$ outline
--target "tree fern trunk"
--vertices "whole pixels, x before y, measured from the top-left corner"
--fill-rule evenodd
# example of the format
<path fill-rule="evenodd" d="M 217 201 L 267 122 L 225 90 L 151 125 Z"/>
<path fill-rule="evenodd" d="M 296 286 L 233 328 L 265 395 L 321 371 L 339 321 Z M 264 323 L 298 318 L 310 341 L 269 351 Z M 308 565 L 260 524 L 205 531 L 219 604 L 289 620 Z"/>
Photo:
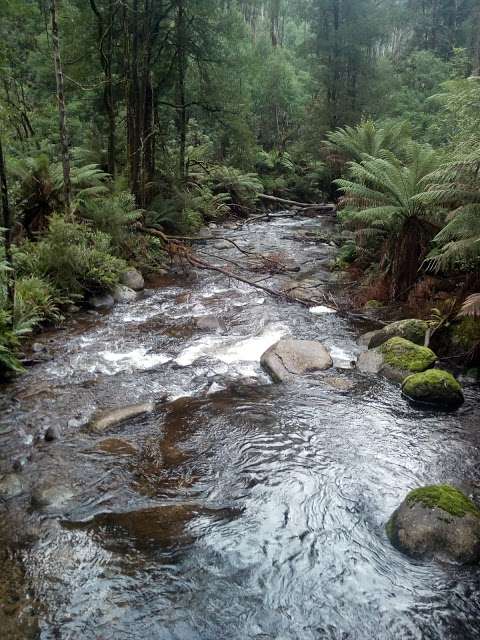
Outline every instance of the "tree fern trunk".
<path fill-rule="evenodd" d="M 406 298 L 410 289 L 417 279 L 419 270 L 428 252 L 430 243 L 435 234 L 435 226 L 417 218 L 408 218 L 405 223 L 399 235 L 389 242 L 389 254 L 391 261 L 391 287 L 390 296 L 392 300 L 402 300 Z"/>

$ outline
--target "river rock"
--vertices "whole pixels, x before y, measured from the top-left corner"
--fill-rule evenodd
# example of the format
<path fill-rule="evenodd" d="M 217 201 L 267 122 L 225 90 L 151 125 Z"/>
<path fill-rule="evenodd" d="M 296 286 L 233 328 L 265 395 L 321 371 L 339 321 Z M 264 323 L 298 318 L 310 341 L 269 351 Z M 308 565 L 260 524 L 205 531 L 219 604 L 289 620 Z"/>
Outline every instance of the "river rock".
<path fill-rule="evenodd" d="M 88 299 L 88 303 L 94 310 L 110 309 L 114 306 L 115 302 L 113 296 L 109 294 L 105 294 L 103 295 L 97 295 L 93 296 Z"/>
<path fill-rule="evenodd" d="M 416 557 L 434 557 L 451 560 L 462 563 L 470 563 L 480 560 L 480 509 L 461 491 L 449 485 L 434 485 L 417 489 L 409 493 L 398 509 L 393 514 L 386 526 L 387 533 L 392 543 L 402 551 Z"/>
<path fill-rule="evenodd" d="M 156 406 L 154 402 L 149 402 L 145 403 L 123 407 L 104 410 L 96 414 L 89 424 L 88 427 L 90 431 L 98 432 L 102 432 L 119 425 L 125 421 L 131 419 L 147 414 L 151 413 L 155 410 Z"/>
<path fill-rule="evenodd" d="M 401 383 L 405 378 L 411 374 L 423 371 L 434 365 L 437 358 L 433 351 L 425 347 L 421 347 L 414 343 L 404 339 L 395 337 L 384 343 L 378 348 L 361 353 L 357 362 L 357 368 L 362 372 L 367 373 L 380 374 L 387 378 Z"/>
<path fill-rule="evenodd" d="M 464 398 L 461 386 L 451 374 L 445 371 L 438 369 L 431 370 L 409 376 L 403 381 L 402 392 L 406 398 L 414 403 L 425 404 L 448 409 L 455 409 L 463 404 Z"/>
<path fill-rule="evenodd" d="M 139 291 L 144 289 L 145 284 L 144 279 L 141 273 L 137 270 L 132 268 L 122 273 L 120 279 L 120 283 L 131 289 L 135 291 Z"/>
<path fill-rule="evenodd" d="M 302 375 L 312 372 L 325 370 L 333 366 L 333 361 L 328 351 L 321 343 L 314 341 L 290 339 L 286 338 L 281 340 L 268 349 L 261 357 L 260 362 L 262 366 L 271 376 L 275 382 L 282 382 L 290 380 L 296 375 Z"/>
<path fill-rule="evenodd" d="M 73 498 L 75 494 L 73 490 L 70 486 L 52 481 L 36 486 L 32 492 L 31 501 L 32 505 L 36 508 L 41 508 L 50 507 L 55 508 L 63 505 Z"/>
<path fill-rule="evenodd" d="M 225 326 L 223 322 L 219 317 L 212 315 L 206 315 L 195 318 L 195 326 L 199 329 L 204 330 L 208 330 L 221 331 L 225 329 Z"/>
<path fill-rule="evenodd" d="M 47 428 L 47 429 L 44 436 L 45 440 L 45 441 L 50 442 L 54 441 L 58 439 L 59 439 L 61 434 L 59 428 L 56 426 L 52 425 Z"/>
<path fill-rule="evenodd" d="M 134 290 L 124 285 L 117 284 L 114 289 L 112 294 L 115 302 L 120 303 L 130 303 L 136 301 L 138 298 L 138 293 Z"/>
<path fill-rule="evenodd" d="M 0 480 L 0 497 L 4 499 L 8 499 L 13 498 L 18 496 L 24 492 L 24 484 L 22 478 L 18 474 L 14 473 L 10 473 L 3 476 Z"/>
<path fill-rule="evenodd" d="M 379 330 L 371 331 L 361 336 L 359 340 L 359 344 L 370 349 L 378 347 L 393 337 L 400 337 L 419 345 L 424 345 L 425 341 L 425 335 L 429 327 L 428 322 L 416 319 L 407 319 L 391 323 Z"/>

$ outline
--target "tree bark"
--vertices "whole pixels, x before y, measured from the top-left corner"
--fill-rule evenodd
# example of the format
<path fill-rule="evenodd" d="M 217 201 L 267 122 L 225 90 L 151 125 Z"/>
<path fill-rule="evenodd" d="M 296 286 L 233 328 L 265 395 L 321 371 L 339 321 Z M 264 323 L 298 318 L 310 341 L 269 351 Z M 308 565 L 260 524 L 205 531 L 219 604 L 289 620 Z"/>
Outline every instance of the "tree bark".
<path fill-rule="evenodd" d="M 50 6 L 52 35 L 52 42 L 56 81 L 58 110 L 59 112 L 59 125 L 63 175 L 63 180 L 64 206 L 66 214 L 71 214 L 71 183 L 70 150 L 66 112 L 64 85 L 64 78 L 61 57 L 60 42 L 58 22 L 57 0 L 51 0 Z"/>
<path fill-rule="evenodd" d="M 179 140 L 179 149 L 178 172 L 181 183 L 185 185 L 187 178 L 186 155 L 186 141 L 188 121 L 188 116 L 186 104 L 186 74 L 187 70 L 186 39 L 186 17 L 184 0 L 177 0 L 177 7 L 175 24 L 176 38 L 176 60 L 177 66 L 176 93 L 176 121 Z"/>
<path fill-rule="evenodd" d="M 0 137 L 0 187 L 2 207 L 4 234 L 4 240 L 5 260 L 8 267 L 12 269 L 11 274 L 14 274 L 12 267 L 13 267 L 11 248 L 12 222 L 12 217 L 9 204 L 8 189 L 5 163 L 3 151 L 2 141 Z M 11 278 L 8 278 L 7 293 L 8 300 L 11 306 L 13 306 L 14 296 L 14 287 Z"/>

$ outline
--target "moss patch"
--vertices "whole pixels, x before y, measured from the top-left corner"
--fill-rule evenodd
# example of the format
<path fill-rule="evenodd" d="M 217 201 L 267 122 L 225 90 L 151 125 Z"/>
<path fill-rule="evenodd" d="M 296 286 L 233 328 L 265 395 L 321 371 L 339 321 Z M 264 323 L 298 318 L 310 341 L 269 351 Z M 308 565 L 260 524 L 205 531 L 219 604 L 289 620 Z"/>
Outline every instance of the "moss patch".
<path fill-rule="evenodd" d="M 438 508 L 453 516 L 462 517 L 470 513 L 480 518 L 480 511 L 472 501 L 459 490 L 449 485 L 433 485 L 416 489 L 410 492 L 407 496 L 406 501 L 411 504 L 421 503 L 428 508 Z"/>
<path fill-rule="evenodd" d="M 452 343 L 456 346 L 458 346 L 466 350 L 470 350 L 477 344 L 480 342 L 480 320 L 472 317 L 466 317 L 453 324 L 451 329 Z"/>
<path fill-rule="evenodd" d="M 433 366 L 437 358 L 434 352 L 426 347 L 421 347 L 408 340 L 398 337 L 393 337 L 378 348 L 379 352 L 383 355 L 385 363 L 395 368 L 415 373 L 424 371 Z"/>

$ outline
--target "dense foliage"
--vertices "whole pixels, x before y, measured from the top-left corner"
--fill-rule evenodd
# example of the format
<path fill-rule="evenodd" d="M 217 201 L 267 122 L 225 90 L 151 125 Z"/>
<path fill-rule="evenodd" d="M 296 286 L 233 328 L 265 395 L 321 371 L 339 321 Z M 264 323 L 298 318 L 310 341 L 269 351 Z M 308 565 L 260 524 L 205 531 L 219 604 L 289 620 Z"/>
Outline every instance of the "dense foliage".
<path fill-rule="evenodd" d="M 316 203 L 331 197 L 339 200 L 342 223 L 356 233 L 343 250 L 344 262 L 362 271 L 366 298 L 405 301 L 424 278 L 447 276 L 460 282 L 463 298 L 478 291 L 480 256 L 480 10 L 476 1 L 337 0 L 9 0 L 0 9 L 0 175 L 4 247 L 0 269 L 0 367 L 18 370 L 17 350 L 20 336 L 43 323 L 59 321 L 67 304 L 113 287 L 128 262 L 152 270 L 163 262 L 162 242 L 145 234 L 151 228 L 184 234 L 229 215 L 245 216 L 258 209 L 260 193 Z"/>

